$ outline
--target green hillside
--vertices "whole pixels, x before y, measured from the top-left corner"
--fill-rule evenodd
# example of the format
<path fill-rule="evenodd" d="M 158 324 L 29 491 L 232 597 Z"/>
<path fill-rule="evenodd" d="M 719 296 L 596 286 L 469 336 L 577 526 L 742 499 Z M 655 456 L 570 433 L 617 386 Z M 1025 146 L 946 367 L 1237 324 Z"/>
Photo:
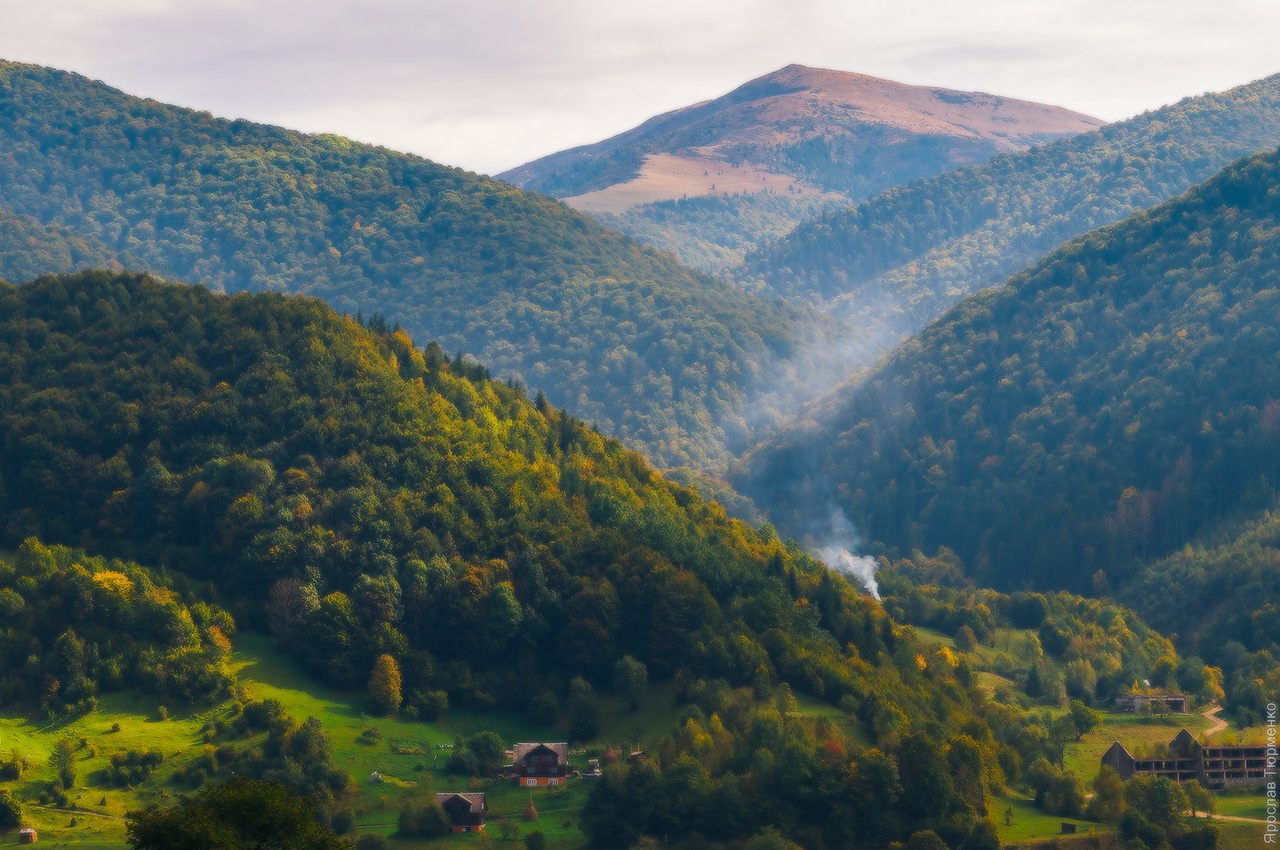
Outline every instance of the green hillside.
<path fill-rule="evenodd" d="M 876 802 L 876 836 L 899 841 L 922 829 L 994 848 L 982 788 L 1002 781 L 978 691 L 964 686 L 951 664 L 928 660 L 878 605 L 765 525 L 757 532 L 655 473 L 641 457 L 573 419 L 433 347 L 417 351 L 404 333 L 363 327 L 316 300 L 270 294 L 229 296 L 126 274 L 88 272 L 0 288 L 0 499 L 3 545 L 15 546 L 19 571 L 45 557 L 33 535 L 143 560 L 224 598 L 241 628 L 270 629 L 299 669 L 408 723 L 491 709 L 507 730 L 554 727 L 571 741 L 592 742 L 604 728 L 630 730 L 643 716 L 669 725 L 654 735 L 654 765 L 609 773 L 572 819 L 597 847 L 631 832 L 741 840 L 772 825 L 806 847 L 849 846 L 859 823 L 845 818 L 815 824 L 806 814 L 863 799 L 845 780 L 856 760 L 864 784 L 895 772 L 894 789 Z M 192 765 L 169 765 L 180 788 L 223 774 L 276 777 L 339 809 L 351 792 L 328 758 L 348 736 L 302 718 L 315 707 L 252 705 L 207 714 L 206 746 Z M 650 698 L 665 692 L 683 707 L 674 729 Z M 52 604 L 71 604 L 75 598 L 55 581 L 41 586 Z M 47 557 L 55 564 L 89 558 L 54 546 Z M 947 758 L 964 767 L 965 785 L 948 779 Z M 396 685 L 380 685 L 376 670 L 396 669 Z M 609 708 L 619 700 L 636 703 L 634 716 Z"/>
<path fill-rule="evenodd" d="M 78 76 L 29 65 L 0 63 L 0 207 L 97 242 L 108 259 L 123 252 L 138 259 L 125 265 L 225 291 L 284 291 L 319 296 L 346 313 L 380 314 L 414 334 L 481 359 L 497 373 L 544 390 L 555 403 L 644 449 L 662 466 L 723 464 L 726 445 L 739 446 L 789 402 L 793 383 L 779 378 L 811 367 L 837 326 L 781 303 L 758 299 L 680 266 L 673 257 L 648 249 L 549 198 L 526 194 L 501 183 L 413 157 L 331 136 L 310 136 L 137 99 Z M 56 258 L 4 268 L 14 280 L 82 265 Z M 781 398 L 759 398 L 782 387 Z"/>
<path fill-rule="evenodd" d="M 1275 387 L 1280 376 L 1280 342 L 1275 321 L 1280 302 L 1280 153 L 1245 158 L 1178 199 L 1072 242 L 999 289 L 971 296 L 888 358 L 864 383 L 835 394 L 804 426 L 792 430 L 742 463 L 739 477 L 745 491 L 799 532 L 806 516 L 826 516 L 835 504 L 871 539 L 903 553 L 947 546 L 983 581 L 1001 587 L 1122 588 L 1143 561 L 1180 549 L 1199 531 L 1238 510 L 1269 505 L 1275 494 L 1274 459 L 1280 447 Z"/>
<path fill-rule="evenodd" d="M 742 282 L 799 303 L 816 304 L 890 340 L 915 332 L 967 295 L 1004 281 L 1071 238 L 1162 202 L 1204 180 L 1238 157 L 1280 145 L 1280 75 L 1220 93 L 1197 97 L 1091 132 L 892 189 L 862 205 L 807 221 L 782 240 L 751 255 L 732 275 Z"/>
<path fill-rule="evenodd" d="M 667 675 L 686 662 L 686 639 L 720 642 L 735 599 L 775 589 L 789 596 L 825 572 L 807 557 L 726 518 L 719 508 L 662 479 L 637 455 L 538 400 L 488 379 L 482 367 L 450 364 L 437 346 L 423 354 L 404 333 L 371 333 L 315 300 L 288 300 L 280 296 L 218 297 L 201 288 L 156 284 L 137 276 L 85 273 L 0 291 L 0 416 L 7 449 L 0 460 L 5 541 L 15 543 L 35 534 L 151 561 L 180 563 L 242 601 L 236 614 L 294 635 L 304 661 L 333 681 L 365 682 L 374 656 L 414 653 L 409 676 L 424 692 L 440 688 L 479 703 L 514 700 L 525 691 L 521 681 L 482 671 L 501 658 L 505 670 L 527 665 L 524 679 L 606 672 L 624 653 Z M 829 625 L 848 638 L 879 615 L 854 599 L 851 590 L 832 587 Z M 749 680 L 766 653 L 757 636 L 740 645 L 737 676 Z M 852 687 L 834 656 L 816 676 L 837 690 Z M 874 657 L 880 650 L 873 626 L 862 649 Z M 795 616 L 778 598 L 769 617 Z M 785 577 L 798 569 L 796 588 L 787 592 Z"/>

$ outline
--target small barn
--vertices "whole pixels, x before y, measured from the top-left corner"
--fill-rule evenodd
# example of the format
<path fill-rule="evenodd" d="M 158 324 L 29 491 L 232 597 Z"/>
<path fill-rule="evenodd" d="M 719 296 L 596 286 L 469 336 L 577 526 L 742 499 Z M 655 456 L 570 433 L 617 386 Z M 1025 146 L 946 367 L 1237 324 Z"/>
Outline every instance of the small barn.
<path fill-rule="evenodd" d="M 32 844 L 37 843 L 38 839 L 37 831 L 31 827 L 24 827 L 19 830 L 19 844 Z"/>
<path fill-rule="evenodd" d="M 436 801 L 444 811 L 450 822 L 452 832 L 478 832 L 484 828 L 487 805 L 484 793 L 444 792 L 435 794 Z"/>

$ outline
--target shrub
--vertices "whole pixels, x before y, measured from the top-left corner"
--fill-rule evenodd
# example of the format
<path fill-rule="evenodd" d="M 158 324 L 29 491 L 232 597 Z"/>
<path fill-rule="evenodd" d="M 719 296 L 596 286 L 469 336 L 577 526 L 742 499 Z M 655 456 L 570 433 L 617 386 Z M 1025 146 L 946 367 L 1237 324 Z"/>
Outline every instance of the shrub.
<path fill-rule="evenodd" d="M 387 841 L 386 837 L 378 833 L 365 833 L 360 835 L 356 842 L 356 846 L 357 850 L 386 850 L 387 845 Z"/>
<path fill-rule="evenodd" d="M 443 809 L 432 800 L 424 802 L 409 801 L 402 809 L 397 822 L 398 833 L 403 836 L 428 838 L 442 835 L 449 831 L 449 822 Z"/>

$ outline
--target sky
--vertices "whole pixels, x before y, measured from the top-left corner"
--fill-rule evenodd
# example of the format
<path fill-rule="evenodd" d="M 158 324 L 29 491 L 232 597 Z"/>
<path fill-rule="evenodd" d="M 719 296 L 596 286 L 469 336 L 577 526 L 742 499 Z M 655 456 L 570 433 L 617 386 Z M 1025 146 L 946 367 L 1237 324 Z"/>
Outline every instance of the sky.
<path fill-rule="evenodd" d="M 73 70 L 136 95 L 309 132 L 332 132 L 491 175 L 562 149 L 602 140 L 663 112 L 721 95 L 747 81 L 793 63 L 868 74 L 913 84 L 981 91 L 1057 105 L 1114 121 L 1199 93 L 1221 90 L 1280 72 L 1280 4 L 1272 0 L 625 0 L 43 0 L 0 0 L 0 58 Z"/>

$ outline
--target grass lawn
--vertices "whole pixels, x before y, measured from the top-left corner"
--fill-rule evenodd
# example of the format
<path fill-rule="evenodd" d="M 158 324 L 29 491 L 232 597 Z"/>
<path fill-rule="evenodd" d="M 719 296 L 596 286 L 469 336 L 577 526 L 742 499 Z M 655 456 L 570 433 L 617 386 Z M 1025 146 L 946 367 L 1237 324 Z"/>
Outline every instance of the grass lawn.
<path fill-rule="evenodd" d="M 1093 831 L 1099 833 L 1115 831 L 1112 827 L 1087 821 L 1046 814 L 1037 808 L 1032 800 L 1015 797 L 993 797 L 991 801 L 992 820 L 995 824 L 1002 846 L 1062 836 L 1061 823 L 1071 823 L 1076 825 L 1077 835 L 1086 835 Z M 1013 810 L 1011 825 L 1005 826 L 1005 813 L 1011 805 Z"/>
<path fill-rule="evenodd" d="M 1262 824 L 1255 824 L 1220 822 L 1221 831 L 1219 847 L 1223 850 L 1257 850 L 1266 846 L 1263 840 Z"/>
<path fill-rule="evenodd" d="M 1217 800 L 1216 815 L 1252 818 L 1265 820 L 1266 816 L 1264 795 L 1262 790 L 1256 789 L 1244 789 L 1225 792 L 1220 792 L 1215 795 Z"/>
<path fill-rule="evenodd" d="M 71 843 L 85 847 L 121 847 L 124 843 L 124 812 L 161 801 L 168 794 L 166 782 L 184 761 L 183 754 L 195 754 L 202 746 L 200 728 L 218 709 L 171 714 L 168 720 L 161 720 L 151 702 L 116 694 L 101 697 L 98 711 L 72 721 L 44 722 L 14 715 L 0 715 L 0 741 L 12 744 L 2 755 L 21 754 L 33 765 L 11 788 L 23 805 L 24 823 L 36 828 L 43 843 Z M 56 740 L 67 736 L 77 743 L 76 784 L 67 796 L 75 811 L 42 806 L 36 803 L 44 786 L 53 779 L 53 768 L 47 763 Z M 167 757 L 148 780 L 135 788 L 116 787 L 107 780 L 106 771 L 111 753 L 132 749 L 159 751 Z M 118 722 L 120 731 L 111 731 Z"/>

